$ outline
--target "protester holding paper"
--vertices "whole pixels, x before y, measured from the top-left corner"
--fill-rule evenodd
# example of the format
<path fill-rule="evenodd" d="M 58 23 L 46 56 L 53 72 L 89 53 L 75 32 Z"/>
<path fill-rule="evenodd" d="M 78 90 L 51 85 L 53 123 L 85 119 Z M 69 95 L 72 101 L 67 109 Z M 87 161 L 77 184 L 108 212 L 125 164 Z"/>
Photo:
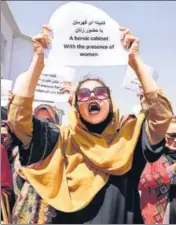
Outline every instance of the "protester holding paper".
<path fill-rule="evenodd" d="M 174 193 L 172 189 L 175 189 L 176 165 L 176 120 L 173 120 L 170 125 L 166 135 L 166 139 L 167 143 L 164 153 L 160 159 L 153 163 L 147 163 L 145 168 L 141 176 L 139 185 L 139 189 L 141 192 L 141 205 L 142 215 L 146 224 L 175 224 L 176 220 L 175 214 L 176 212 L 174 206 L 175 205 L 174 200 L 174 195 L 176 196 L 176 192 Z"/>
<path fill-rule="evenodd" d="M 150 163 L 148 162 L 145 167 L 141 176 L 139 186 L 139 190 L 141 193 L 141 210 L 142 214 L 145 224 L 176 224 L 176 210 L 175 206 L 176 192 L 175 188 L 176 182 L 176 120 L 173 118 L 167 131 L 166 136 L 166 143 L 163 155 L 156 162 Z M 139 95 L 141 103 L 142 109 L 147 114 L 147 103 L 142 91 Z"/>
<path fill-rule="evenodd" d="M 116 131 L 119 125 L 119 112 L 112 99 L 110 90 L 103 82 L 98 79 L 87 78 L 82 81 L 80 81 L 73 96 L 72 107 L 69 117 L 69 126 L 51 126 L 50 123 L 39 121 L 32 117 L 32 105 L 35 89 L 39 78 L 44 66 L 44 49 L 48 47 L 50 40 L 48 33 L 49 27 L 43 26 L 42 31 L 39 35 L 33 38 L 35 53 L 30 67 L 27 73 L 26 79 L 16 94 L 11 104 L 8 118 L 14 133 L 23 143 L 25 150 L 20 152 L 21 161 L 22 165 L 21 174 L 29 181 L 30 187 L 35 189 L 33 202 L 29 202 L 30 207 L 23 208 L 23 213 L 19 213 L 22 208 L 19 198 L 14 209 L 13 223 L 79 223 L 130 223 L 143 223 L 140 211 L 140 200 L 138 192 L 138 185 L 141 174 L 147 160 L 152 162 L 158 159 L 163 152 L 163 146 L 165 142 L 164 136 L 172 117 L 172 109 L 169 102 L 152 78 L 147 75 L 144 69 L 144 64 L 140 59 L 138 54 L 139 46 L 139 40 L 127 29 L 121 27 L 122 38 L 121 40 L 124 47 L 129 50 L 129 63 L 136 73 L 144 90 L 145 97 L 149 107 L 148 113 L 146 117 L 141 113 L 138 118 L 130 121 L 120 131 Z M 23 198 L 23 192 L 20 197 Z"/>

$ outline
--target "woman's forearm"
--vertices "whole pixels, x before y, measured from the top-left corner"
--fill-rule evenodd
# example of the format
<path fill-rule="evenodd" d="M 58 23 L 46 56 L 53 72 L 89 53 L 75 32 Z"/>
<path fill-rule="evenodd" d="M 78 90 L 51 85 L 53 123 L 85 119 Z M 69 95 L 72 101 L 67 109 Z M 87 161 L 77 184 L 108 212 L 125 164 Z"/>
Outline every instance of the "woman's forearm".
<path fill-rule="evenodd" d="M 44 67 L 44 55 L 42 54 L 34 54 L 34 56 L 32 60 L 31 64 L 28 71 L 26 73 L 24 79 L 21 80 L 20 85 L 20 86 L 15 94 L 23 97 L 27 97 L 30 98 L 34 96 L 35 89 L 37 85 L 39 78 Z"/>
<path fill-rule="evenodd" d="M 157 85 L 153 78 L 148 72 L 146 69 L 145 65 L 139 57 L 138 55 L 134 57 L 133 56 L 132 62 L 131 60 L 130 64 L 132 68 L 135 72 L 142 86 L 148 109 L 146 115 L 146 120 L 145 124 L 148 138 L 151 143 L 152 144 L 156 144 L 160 142 L 164 137 L 169 125 L 172 118 L 173 114 L 172 108 L 170 103 L 159 87 Z"/>
<path fill-rule="evenodd" d="M 130 64 L 132 68 L 135 72 L 141 84 L 144 91 L 144 93 L 148 93 L 149 92 L 154 91 L 159 88 L 158 87 L 152 76 L 150 75 L 146 69 L 146 67 L 142 60 L 138 57 L 140 56 L 135 56 L 132 60 L 132 62 Z"/>
<path fill-rule="evenodd" d="M 121 41 L 124 48 L 129 51 L 129 58 L 128 62 L 129 64 L 136 74 L 141 84 L 144 91 L 144 97 L 145 95 L 147 109 L 145 110 L 146 118 L 145 125 L 148 138 L 151 144 L 156 144 L 160 142 L 164 137 L 169 125 L 173 115 L 171 104 L 159 88 L 153 78 L 148 72 L 145 65 L 142 61 L 139 56 L 139 38 L 135 37 L 128 29 L 124 28 L 120 28 L 121 34 Z"/>
<path fill-rule="evenodd" d="M 46 25 L 42 27 L 42 31 L 32 39 L 33 44 L 34 48 L 34 55 L 30 66 L 28 71 L 26 72 L 25 77 L 20 83 L 20 86 L 17 92 L 17 95 L 24 97 L 30 98 L 34 96 L 35 89 L 37 85 L 40 75 L 44 67 L 44 49 L 48 48 L 49 43 L 50 45 L 51 40 L 49 34 L 49 32 L 52 30 L 47 26 Z"/>

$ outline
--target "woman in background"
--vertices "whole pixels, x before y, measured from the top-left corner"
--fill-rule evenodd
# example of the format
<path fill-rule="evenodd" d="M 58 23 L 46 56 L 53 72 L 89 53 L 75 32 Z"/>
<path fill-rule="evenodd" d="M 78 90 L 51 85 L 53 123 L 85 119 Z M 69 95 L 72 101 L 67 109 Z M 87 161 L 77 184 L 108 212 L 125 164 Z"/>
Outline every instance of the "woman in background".
<path fill-rule="evenodd" d="M 174 203 L 176 203 L 174 199 L 176 195 L 176 191 L 175 187 L 176 183 L 174 185 L 173 182 L 176 176 L 176 119 L 173 119 L 167 131 L 166 136 L 166 146 L 164 150 L 164 154 L 157 161 L 153 163 L 147 163 L 141 177 L 139 185 L 139 190 L 141 194 L 141 210 L 144 221 L 147 224 L 160 224 L 164 223 L 165 224 L 176 223 L 176 206 L 174 209 Z M 146 114 L 148 108 L 147 103 L 142 90 L 139 94 L 142 109 Z M 175 190 L 175 195 L 173 190 L 173 189 Z"/>
<path fill-rule="evenodd" d="M 59 118 L 57 114 L 56 110 L 53 106 L 46 104 L 41 104 L 35 108 L 33 114 L 34 117 L 40 119 L 45 119 L 49 122 L 56 124 L 60 125 L 59 124 Z"/>

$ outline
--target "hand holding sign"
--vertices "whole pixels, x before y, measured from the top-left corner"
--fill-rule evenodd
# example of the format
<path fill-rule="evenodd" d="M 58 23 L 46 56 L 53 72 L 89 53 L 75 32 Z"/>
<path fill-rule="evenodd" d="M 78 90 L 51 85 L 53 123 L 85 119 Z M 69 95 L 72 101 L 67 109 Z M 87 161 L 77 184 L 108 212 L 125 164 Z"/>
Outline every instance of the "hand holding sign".
<path fill-rule="evenodd" d="M 67 81 L 64 81 L 63 84 L 64 85 L 60 88 L 60 92 L 63 93 L 69 93 L 70 95 L 74 92 L 73 91 L 72 83 Z"/>
<path fill-rule="evenodd" d="M 139 50 L 139 38 L 134 36 L 133 35 L 131 31 L 129 29 L 121 27 L 120 29 L 121 33 L 121 37 L 122 45 L 123 45 L 125 49 L 129 50 L 129 61 L 128 63 L 132 68 L 134 63 L 133 59 L 137 56 L 138 56 Z"/>
<path fill-rule="evenodd" d="M 71 106 L 72 104 L 73 96 L 74 88 L 72 83 L 70 82 L 63 82 L 63 86 L 60 90 L 61 93 L 68 93 L 69 94 L 69 98 L 68 101 L 70 104 Z"/>
<path fill-rule="evenodd" d="M 42 28 L 41 32 L 39 34 L 32 38 L 33 46 L 34 46 L 34 50 L 35 54 L 39 55 L 43 55 L 44 53 L 44 49 L 48 48 L 49 44 L 51 43 L 51 39 L 50 35 L 51 29 L 48 25 L 43 25 Z"/>

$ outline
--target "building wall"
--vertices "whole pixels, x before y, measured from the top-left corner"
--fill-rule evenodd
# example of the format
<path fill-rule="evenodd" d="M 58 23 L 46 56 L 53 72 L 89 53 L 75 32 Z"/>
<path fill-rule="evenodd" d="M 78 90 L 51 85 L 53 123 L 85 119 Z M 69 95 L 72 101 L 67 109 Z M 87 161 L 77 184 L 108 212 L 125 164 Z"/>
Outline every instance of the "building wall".
<path fill-rule="evenodd" d="M 4 12 L 1 8 L 1 33 L 6 41 L 5 47 L 4 45 L 1 44 L 1 49 L 4 46 L 4 57 L 2 61 L 1 59 L 1 76 L 5 79 L 9 79 L 13 81 L 13 85 L 14 87 L 15 80 L 18 75 L 28 69 L 33 55 L 33 48 L 32 43 L 29 36 L 27 39 L 25 35 L 20 35 L 18 38 L 13 32 L 12 25 L 7 22 L 8 21 L 6 15 L 4 15 Z"/>
<path fill-rule="evenodd" d="M 4 12 L 1 8 L 1 38 L 3 34 L 3 36 L 5 40 L 5 46 L 1 44 L 1 50 L 3 47 L 4 51 L 4 58 L 2 62 L 1 60 L 1 76 L 5 79 L 9 79 L 13 81 L 13 87 L 14 87 L 16 79 L 18 76 L 29 68 L 33 55 L 33 48 L 31 39 L 27 36 L 20 33 L 20 31 L 7 7 L 8 7 L 5 2 L 3 2 L 4 6 Z M 56 107 L 60 122 L 60 124 L 62 124 L 62 120 L 64 113 L 64 111 L 59 109 L 60 108 Z M 2 105 L 2 100 L 1 103 Z M 35 108 L 35 103 L 34 106 Z"/>
<path fill-rule="evenodd" d="M 12 57 L 12 61 L 10 73 L 10 79 L 13 80 L 13 87 L 15 82 L 15 81 L 18 75 L 26 71 L 29 67 L 32 59 L 33 53 L 33 48 L 32 43 L 30 40 L 19 37 L 14 39 Z"/>
<path fill-rule="evenodd" d="M 2 73 L 1 76 L 6 79 L 9 79 L 10 73 L 10 66 L 12 53 L 13 37 L 13 33 L 11 28 L 7 22 L 4 15 L 2 9 L 1 11 L 1 32 L 4 37 L 6 41 L 6 45 L 4 51 L 4 58 L 3 63 L 1 62 L 2 69 L 1 72 Z"/>

